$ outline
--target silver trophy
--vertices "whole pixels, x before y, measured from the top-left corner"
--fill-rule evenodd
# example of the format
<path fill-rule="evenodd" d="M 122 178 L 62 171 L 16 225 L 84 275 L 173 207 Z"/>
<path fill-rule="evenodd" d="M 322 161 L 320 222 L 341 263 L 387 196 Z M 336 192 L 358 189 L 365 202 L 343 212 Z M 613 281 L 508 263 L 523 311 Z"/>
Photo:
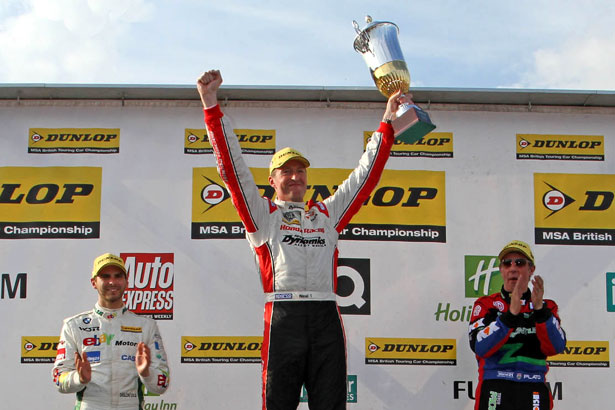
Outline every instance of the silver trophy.
<path fill-rule="evenodd" d="M 353 20 L 353 25 L 357 34 L 354 43 L 354 49 L 362 55 L 369 69 L 376 86 L 383 95 L 388 98 L 400 89 L 404 94 L 409 91 L 410 81 L 410 74 L 399 45 L 398 36 L 399 28 L 392 22 L 372 22 L 371 16 L 366 16 L 365 20 L 368 25 L 361 30 L 357 22 Z M 402 103 L 397 112 L 397 117 L 392 123 L 396 139 L 411 144 L 419 140 L 435 128 L 427 113 L 415 104 Z"/>

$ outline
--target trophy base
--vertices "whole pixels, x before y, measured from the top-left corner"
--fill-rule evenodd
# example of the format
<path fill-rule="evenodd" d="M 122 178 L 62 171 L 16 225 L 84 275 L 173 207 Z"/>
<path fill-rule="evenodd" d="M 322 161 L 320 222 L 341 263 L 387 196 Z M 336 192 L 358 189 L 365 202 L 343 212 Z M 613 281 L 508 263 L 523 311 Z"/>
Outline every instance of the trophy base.
<path fill-rule="evenodd" d="M 408 109 L 391 122 L 394 130 L 396 140 L 409 144 L 413 144 L 437 127 L 431 122 L 428 114 L 419 107 L 415 105 L 410 105 Z"/>

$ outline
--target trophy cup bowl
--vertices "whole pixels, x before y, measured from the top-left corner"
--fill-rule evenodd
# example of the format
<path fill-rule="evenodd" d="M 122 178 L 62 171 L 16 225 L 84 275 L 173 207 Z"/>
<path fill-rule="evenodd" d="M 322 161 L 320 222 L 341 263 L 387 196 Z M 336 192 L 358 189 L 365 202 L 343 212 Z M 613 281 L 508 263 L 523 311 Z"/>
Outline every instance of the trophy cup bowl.
<path fill-rule="evenodd" d="M 410 83 L 410 74 L 402 53 L 398 39 L 399 28 L 392 22 L 373 22 L 371 17 L 367 15 L 366 20 L 368 24 L 362 31 L 359 27 L 357 21 L 352 21 L 357 35 L 354 42 L 354 49 L 361 54 L 379 91 L 388 98 L 400 89 L 404 94 L 409 91 Z M 392 123 L 396 139 L 406 143 L 413 144 L 435 128 L 427 113 L 415 104 L 402 103 L 397 112 L 397 117 Z"/>

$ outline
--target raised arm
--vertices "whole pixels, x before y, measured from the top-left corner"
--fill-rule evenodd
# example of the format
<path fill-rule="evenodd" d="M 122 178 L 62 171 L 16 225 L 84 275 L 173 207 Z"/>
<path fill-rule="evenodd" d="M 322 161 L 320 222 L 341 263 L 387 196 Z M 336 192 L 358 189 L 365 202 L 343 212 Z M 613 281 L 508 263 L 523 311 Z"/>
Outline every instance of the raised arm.
<path fill-rule="evenodd" d="M 217 93 L 222 81 L 222 76 L 218 70 L 211 70 L 202 74 L 197 80 L 197 87 L 203 104 L 205 121 L 208 135 L 216 157 L 218 172 L 225 184 L 231 196 L 232 201 L 248 233 L 253 233 L 267 225 L 261 222 L 261 216 L 268 214 L 269 210 L 268 200 L 262 198 L 255 183 L 253 176 L 244 160 L 238 140 L 231 125 L 225 118 L 217 102 Z"/>
<path fill-rule="evenodd" d="M 390 151 L 394 141 L 394 132 L 390 121 L 396 118 L 396 111 L 401 103 L 410 101 L 408 97 L 402 95 L 398 91 L 389 98 L 383 117 L 378 129 L 374 132 L 358 165 L 344 182 L 340 185 L 335 194 L 324 201 L 334 222 L 337 231 L 341 232 L 355 214 L 360 210 L 361 206 L 378 184 L 386 163 L 390 155 Z"/>
<path fill-rule="evenodd" d="M 197 80 L 197 89 L 201 98 L 202 104 L 205 109 L 213 107 L 217 104 L 217 92 L 223 81 L 221 74 L 219 70 L 210 70 L 203 73 Z"/>

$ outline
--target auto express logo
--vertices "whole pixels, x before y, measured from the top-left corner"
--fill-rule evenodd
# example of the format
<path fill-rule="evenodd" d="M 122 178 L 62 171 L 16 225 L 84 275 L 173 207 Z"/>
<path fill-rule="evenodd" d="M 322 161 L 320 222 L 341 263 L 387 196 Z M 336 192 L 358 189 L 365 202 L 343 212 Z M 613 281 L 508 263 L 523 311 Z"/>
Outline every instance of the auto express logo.
<path fill-rule="evenodd" d="M 370 259 L 348 258 L 338 258 L 338 284 L 337 291 L 339 308 L 342 314 L 357 315 L 371 315 L 371 309 L 370 270 Z"/>

